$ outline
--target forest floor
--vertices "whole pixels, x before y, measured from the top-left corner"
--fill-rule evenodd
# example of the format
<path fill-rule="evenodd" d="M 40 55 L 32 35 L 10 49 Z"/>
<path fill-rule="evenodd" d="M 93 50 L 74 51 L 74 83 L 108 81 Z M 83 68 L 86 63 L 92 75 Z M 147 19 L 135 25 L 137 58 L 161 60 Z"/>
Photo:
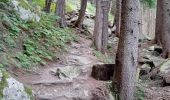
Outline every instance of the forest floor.
<path fill-rule="evenodd" d="M 62 55 L 61 59 L 56 62 L 52 63 L 50 63 L 46 66 L 37 67 L 27 72 L 20 70 L 13 70 L 13 73 L 15 73 L 15 76 L 18 80 L 26 85 L 31 86 L 31 87 L 35 93 L 36 97 L 37 100 L 108 100 L 106 96 L 107 94 L 108 96 L 107 91 L 108 89 L 106 87 L 105 82 L 96 80 L 95 79 L 91 77 L 91 73 L 92 67 L 93 65 L 101 63 L 95 56 L 93 53 L 93 49 L 91 48 L 92 42 L 90 39 L 84 38 L 87 36 L 83 35 L 79 35 L 79 40 L 80 41 L 71 43 L 71 45 L 68 49 L 68 51 L 66 54 Z M 53 74 L 57 71 L 57 68 L 69 67 L 70 66 L 75 66 L 80 68 L 80 72 L 78 76 L 71 79 L 61 79 L 57 76 Z"/>
<path fill-rule="evenodd" d="M 45 66 L 41 66 L 33 68 L 32 70 L 26 71 L 20 69 L 16 69 L 12 71 L 18 80 L 26 85 L 30 86 L 33 90 L 36 96 L 36 100 L 110 100 L 114 100 L 114 98 L 110 99 L 107 97 L 111 95 L 105 81 L 101 81 L 94 79 L 91 75 L 91 73 L 93 65 L 99 64 L 103 64 L 102 62 L 98 60 L 98 58 L 94 55 L 92 45 L 92 40 L 87 37 L 87 36 L 81 34 L 78 36 L 79 40 L 78 42 L 72 42 L 68 49 L 68 52 L 62 55 L 56 62 L 50 63 L 49 64 Z M 139 100 L 170 100 L 170 87 L 168 86 L 163 87 L 159 85 L 159 80 L 157 81 L 150 80 L 150 81 L 145 83 L 145 82 L 139 84 L 142 89 L 142 90 L 145 94 L 143 95 L 139 93 L 138 96 L 144 99 L 136 99 Z M 72 68 L 69 66 L 75 66 L 80 68 L 80 72 L 72 78 L 68 79 L 66 75 L 65 78 L 64 78 L 57 76 L 56 73 L 58 68 L 64 68 L 68 67 Z M 151 45 L 147 43 L 143 43 L 141 47 L 140 46 L 140 50 L 145 49 L 151 46 Z M 143 56 L 144 54 L 140 52 L 139 56 Z"/>

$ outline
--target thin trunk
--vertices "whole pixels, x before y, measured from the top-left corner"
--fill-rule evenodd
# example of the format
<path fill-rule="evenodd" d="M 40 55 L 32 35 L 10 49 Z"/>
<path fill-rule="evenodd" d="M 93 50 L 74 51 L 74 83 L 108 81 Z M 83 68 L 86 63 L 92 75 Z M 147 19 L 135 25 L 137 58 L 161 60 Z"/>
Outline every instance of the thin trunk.
<path fill-rule="evenodd" d="M 103 21 L 102 20 L 103 18 L 101 4 L 101 0 L 97 0 L 96 3 L 96 11 L 95 20 L 94 35 L 94 44 L 97 50 L 100 51 L 101 51 L 102 43 L 101 39 L 102 41 L 102 31 Z"/>
<path fill-rule="evenodd" d="M 56 5 L 56 13 L 60 18 L 59 19 L 59 23 L 60 27 L 66 27 L 65 14 L 65 0 L 57 0 Z"/>
<path fill-rule="evenodd" d="M 95 25 L 94 32 L 94 44 L 97 50 L 103 52 L 101 53 L 105 53 L 106 49 L 107 49 L 108 33 L 108 15 L 110 8 L 110 1 L 108 0 L 97 0 L 96 9 Z"/>
<path fill-rule="evenodd" d="M 117 37 L 119 37 L 120 33 L 121 19 L 121 9 L 122 3 L 121 5 L 122 0 L 116 0 L 116 13 L 115 17 L 116 27 L 116 31 L 115 32 Z"/>
<path fill-rule="evenodd" d="M 141 24 L 140 13 L 140 1 L 138 0 L 123 0 L 122 3 L 122 15 L 120 37 L 118 48 L 118 52 L 116 57 L 116 65 L 114 77 L 113 82 L 113 87 L 118 91 L 116 91 L 118 94 L 118 98 L 121 100 L 134 100 L 134 95 L 136 75 L 137 62 L 138 54 L 138 38 L 140 31 Z"/>
<path fill-rule="evenodd" d="M 45 3 L 45 12 L 50 13 L 51 6 L 52 0 L 46 0 Z"/>
<path fill-rule="evenodd" d="M 102 50 L 101 50 L 103 54 L 105 53 L 107 49 L 108 37 L 108 16 L 110 8 L 110 2 L 108 1 L 103 1 L 101 2 L 102 4 L 103 16 L 103 20 L 102 33 Z"/>
<path fill-rule="evenodd" d="M 87 5 L 87 0 L 81 0 L 81 8 L 79 12 L 79 16 L 77 21 L 75 23 L 75 27 L 78 27 L 80 30 L 82 27 L 82 26 L 85 14 Z"/>

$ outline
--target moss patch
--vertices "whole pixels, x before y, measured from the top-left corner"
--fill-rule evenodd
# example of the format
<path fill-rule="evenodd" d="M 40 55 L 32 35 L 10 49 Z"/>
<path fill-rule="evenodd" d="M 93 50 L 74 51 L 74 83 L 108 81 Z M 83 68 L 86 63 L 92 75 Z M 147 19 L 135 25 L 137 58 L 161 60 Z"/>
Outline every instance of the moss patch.
<path fill-rule="evenodd" d="M 32 89 L 28 87 L 24 87 L 25 91 L 29 96 L 31 100 L 34 100 L 34 98 L 33 94 Z"/>
<path fill-rule="evenodd" d="M 3 75 L 2 79 L 0 83 L 0 100 L 3 98 L 3 89 L 8 86 L 7 81 L 6 79 L 10 76 L 4 71 L 2 71 L 0 70 L 2 73 L 2 77 Z"/>

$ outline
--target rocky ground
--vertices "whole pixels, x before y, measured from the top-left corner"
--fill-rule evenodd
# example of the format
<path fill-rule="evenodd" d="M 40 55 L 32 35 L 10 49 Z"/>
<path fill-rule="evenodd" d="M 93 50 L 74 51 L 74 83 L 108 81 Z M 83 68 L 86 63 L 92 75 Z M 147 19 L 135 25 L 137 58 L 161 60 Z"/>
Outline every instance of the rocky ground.
<path fill-rule="evenodd" d="M 20 70 L 12 71 L 15 73 L 15 77 L 21 82 L 29 86 L 31 86 L 36 96 L 36 100 L 109 100 L 108 96 L 109 92 L 104 81 L 99 81 L 91 77 L 91 74 L 92 66 L 100 63 L 94 55 L 93 53 L 93 49 L 91 47 L 92 41 L 88 39 L 86 39 L 84 35 L 80 35 L 79 39 L 80 41 L 76 43 L 76 42 L 72 43 L 68 50 L 69 50 L 67 54 L 64 54 L 58 62 L 52 63 L 51 62 L 48 66 L 40 67 L 36 68 L 30 72 L 18 71 Z"/>

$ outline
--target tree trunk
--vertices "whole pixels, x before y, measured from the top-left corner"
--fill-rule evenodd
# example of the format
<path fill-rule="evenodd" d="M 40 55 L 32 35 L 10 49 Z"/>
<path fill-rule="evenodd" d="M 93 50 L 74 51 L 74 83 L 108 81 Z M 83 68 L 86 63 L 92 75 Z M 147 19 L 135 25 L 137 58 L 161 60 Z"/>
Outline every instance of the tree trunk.
<path fill-rule="evenodd" d="M 102 49 L 101 50 L 103 54 L 105 53 L 107 49 L 108 37 L 108 15 L 110 8 L 110 2 L 108 1 L 104 1 L 100 2 L 102 3 L 102 8 L 103 12 L 102 10 L 103 14 L 102 13 L 103 17 L 103 21 L 102 32 Z"/>
<path fill-rule="evenodd" d="M 58 22 L 61 28 L 62 27 L 66 27 L 65 16 L 65 0 L 57 0 L 56 5 L 56 13 L 58 17 L 59 15 L 59 21 Z"/>
<path fill-rule="evenodd" d="M 97 50 L 103 52 L 101 53 L 105 53 L 106 49 L 107 49 L 108 33 L 108 15 L 110 7 L 109 8 L 110 4 L 110 1 L 108 0 L 97 0 L 96 5 L 96 14 L 95 21 L 94 36 L 94 44 Z"/>
<path fill-rule="evenodd" d="M 140 1 L 138 0 L 123 0 L 122 3 L 122 11 L 121 15 L 122 20 L 121 21 L 120 38 L 118 46 L 118 52 L 116 58 L 116 66 L 113 81 L 113 86 L 118 94 L 118 98 L 121 100 L 134 100 L 135 81 L 136 79 L 137 60 L 138 56 L 138 38 L 140 31 L 141 24 L 140 13 Z"/>
<path fill-rule="evenodd" d="M 162 37 L 162 41 L 163 53 L 163 57 L 166 58 L 170 57 L 170 0 L 162 0 L 162 5 L 163 11 L 161 12 L 163 12 L 162 16 L 163 16 L 162 20 L 163 19 L 161 26 L 162 24 L 162 31 L 161 29 L 162 33 L 161 31 L 162 36 L 160 37 Z"/>
<path fill-rule="evenodd" d="M 52 0 L 46 0 L 45 3 L 45 10 L 44 8 L 45 12 L 50 13 L 50 11 Z"/>
<path fill-rule="evenodd" d="M 97 50 L 100 51 L 101 51 L 102 43 L 101 39 L 102 41 L 102 31 L 103 21 L 102 20 L 103 18 L 101 4 L 101 0 L 97 0 L 96 3 L 96 12 L 95 19 L 94 34 L 94 44 Z"/>
<path fill-rule="evenodd" d="M 161 32 L 162 26 L 161 28 L 162 24 L 160 24 L 164 21 L 163 20 L 162 16 L 163 12 L 162 13 L 163 9 L 163 5 L 162 0 L 157 0 L 157 6 L 156 17 L 156 21 L 155 34 L 155 39 L 154 40 L 156 44 L 161 45 L 162 44 L 161 39 Z"/>
<path fill-rule="evenodd" d="M 122 3 L 121 5 L 122 0 L 116 0 L 116 12 L 115 19 L 116 27 L 116 31 L 115 32 L 117 37 L 119 37 L 120 33 L 121 19 L 121 9 Z"/>
<path fill-rule="evenodd" d="M 82 26 L 85 14 L 87 5 L 87 0 L 81 0 L 81 8 L 79 12 L 79 16 L 77 21 L 75 23 L 75 27 L 78 27 L 80 30 L 82 27 Z"/>

